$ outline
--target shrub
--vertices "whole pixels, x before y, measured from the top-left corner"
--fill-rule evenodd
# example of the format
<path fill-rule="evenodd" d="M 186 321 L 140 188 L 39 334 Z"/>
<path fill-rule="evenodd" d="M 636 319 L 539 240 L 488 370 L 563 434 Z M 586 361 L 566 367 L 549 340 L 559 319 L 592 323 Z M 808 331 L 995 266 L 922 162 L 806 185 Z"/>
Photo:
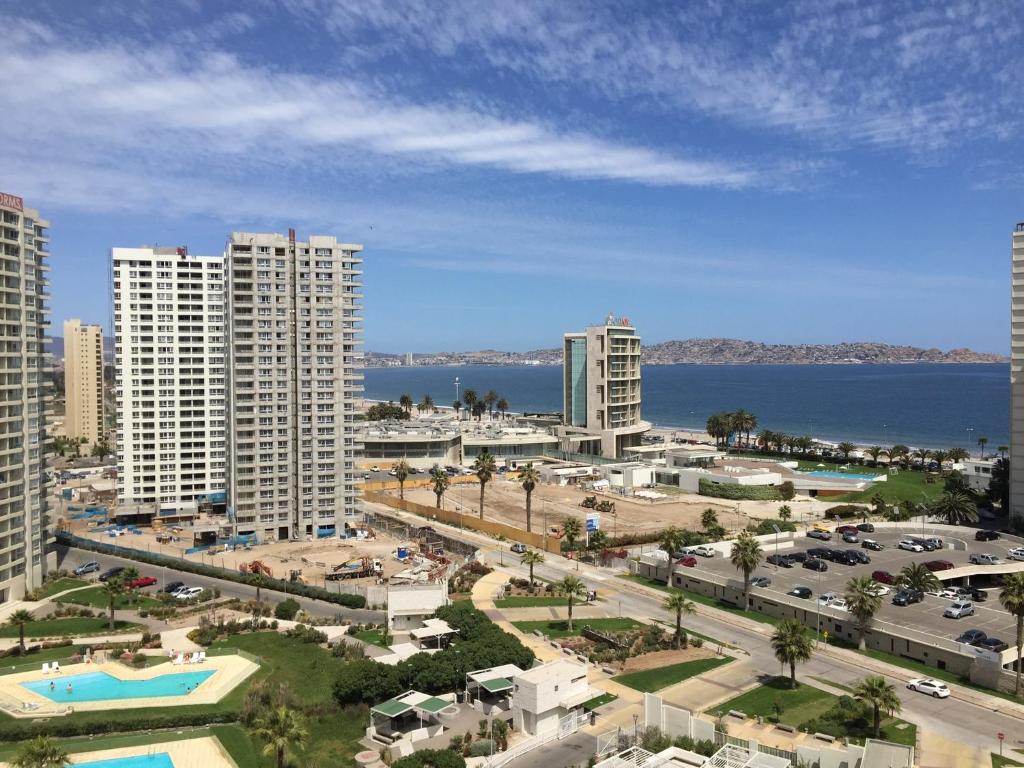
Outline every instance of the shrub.
<path fill-rule="evenodd" d="M 299 603 L 292 598 L 288 598 L 275 606 L 275 618 L 285 620 L 293 620 L 300 609 Z"/>
<path fill-rule="evenodd" d="M 791 522 L 777 519 L 764 519 L 755 524 L 748 526 L 747 530 L 756 535 L 769 535 L 775 532 L 773 525 L 778 527 L 781 532 L 794 532 L 797 530 L 795 525 Z"/>
<path fill-rule="evenodd" d="M 218 628 L 211 625 L 195 629 L 188 633 L 188 639 L 199 645 L 208 646 L 215 642 L 220 634 Z"/>
<path fill-rule="evenodd" d="M 704 496 L 734 500 L 769 500 L 773 501 L 784 500 L 781 487 L 771 486 L 749 486 L 734 484 L 720 484 L 701 478 L 698 484 L 698 493 Z"/>
<path fill-rule="evenodd" d="M 869 510 L 865 505 L 849 504 L 841 504 L 828 508 L 824 513 L 824 519 L 833 519 L 837 516 L 841 518 L 852 518 L 859 517 L 869 512 Z"/>
<path fill-rule="evenodd" d="M 795 497 L 795 487 L 791 480 L 784 481 L 779 487 L 779 490 L 782 500 L 789 501 Z"/>
<path fill-rule="evenodd" d="M 444 750 L 432 750 L 428 749 L 417 751 L 392 763 L 391 768 L 465 768 L 466 762 L 462 755 L 455 752 L 450 749 Z"/>
<path fill-rule="evenodd" d="M 481 757 L 490 755 L 497 751 L 496 746 L 493 740 L 486 738 L 481 738 L 476 740 L 470 745 L 469 754 L 470 757 Z"/>
<path fill-rule="evenodd" d="M 286 636 L 297 639 L 304 643 L 312 643 L 321 644 L 327 642 L 327 635 L 311 626 L 307 626 L 302 624 L 299 624 L 294 627 L 285 631 Z"/>

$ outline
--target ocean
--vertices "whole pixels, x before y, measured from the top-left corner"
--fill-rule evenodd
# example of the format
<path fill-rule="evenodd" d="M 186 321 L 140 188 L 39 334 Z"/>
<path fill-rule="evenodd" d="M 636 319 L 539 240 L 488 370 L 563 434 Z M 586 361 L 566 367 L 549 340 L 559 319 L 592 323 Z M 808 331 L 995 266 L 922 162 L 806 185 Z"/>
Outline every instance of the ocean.
<path fill-rule="evenodd" d="M 743 409 L 756 415 L 760 428 L 830 440 L 887 446 L 898 443 L 927 448 L 963 447 L 977 453 L 977 438 L 987 437 L 990 452 L 1000 445 L 1009 445 L 1009 364 L 930 364 L 814 365 L 690 365 L 642 366 L 643 418 L 660 426 L 703 429 L 707 416 L 718 411 Z M 366 398 L 396 401 L 406 392 L 418 402 L 429 393 L 437 405 L 450 406 L 455 398 L 455 377 L 460 378 L 459 392 L 473 387 L 481 396 L 492 388 L 508 401 L 512 412 L 557 412 L 562 410 L 562 366 L 418 366 L 364 369 Z"/>

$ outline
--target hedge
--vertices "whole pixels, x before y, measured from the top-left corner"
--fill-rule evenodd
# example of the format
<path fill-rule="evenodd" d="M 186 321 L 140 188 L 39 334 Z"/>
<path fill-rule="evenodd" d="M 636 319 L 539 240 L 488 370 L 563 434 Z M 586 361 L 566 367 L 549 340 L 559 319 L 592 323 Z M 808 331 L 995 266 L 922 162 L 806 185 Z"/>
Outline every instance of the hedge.
<path fill-rule="evenodd" d="M 699 482 L 698 493 L 704 496 L 734 500 L 763 500 L 776 501 L 783 500 L 783 494 L 777 486 L 763 486 L 759 485 L 753 486 L 734 484 L 720 484 L 701 478 Z"/>
<path fill-rule="evenodd" d="M 189 561 L 93 541 L 59 531 L 55 537 L 58 544 L 121 557 L 160 567 L 167 567 L 180 571 L 199 575 L 287 593 L 291 595 L 320 600 L 352 608 L 366 608 L 366 598 L 362 595 L 333 593 L 320 587 L 278 579 L 264 577 L 256 574 L 248 574 Z"/>
<path fill-rule="evenodd" d="M 465 768 L 466 762 L 463 756 L 447 749 L 439 750 L 424 749 L 415 752 L 392 763 L 392 768 Z"/>
<path fill-rule="evenodd" d="M 7 718 L 0 719 L 0 741 L 23 742 L 41 735 L 53 737 L 69 737 L 149 730 L 205 726 L 216 723 L 233 723 L 239 720 L 240 714 L 239 710 L 209 711 L 194 713 L 176 712 L 169 708 L 166 713 L 150 714 L 134 718 L 119 717 L 82 719 L 58 717 L 35 720 Z"/>
<path fill-rule="evenodd" d="M 860 517 L 871 513 L 871 509 L 863 505 L 851 504 L 842 504 L 830 507 L 824 512 L 824 519 L 832 519 L 836 517 L 843 518 L 851 518 Z"/>

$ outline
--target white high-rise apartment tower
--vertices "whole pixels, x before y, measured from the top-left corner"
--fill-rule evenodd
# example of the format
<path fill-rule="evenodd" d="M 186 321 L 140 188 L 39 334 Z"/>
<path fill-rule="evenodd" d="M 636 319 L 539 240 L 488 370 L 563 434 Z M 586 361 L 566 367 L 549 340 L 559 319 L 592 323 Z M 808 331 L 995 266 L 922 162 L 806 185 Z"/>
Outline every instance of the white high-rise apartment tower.
<path fill-rule="evenodd" d="M 1010 518 L 1024 518 L 1024 222 L 1016 224 L 1012 237 L 1011 342 L 1011 439 L 1010 462 Z"/>
<path fill-rule="evenodd" d="M 117 450 L 119 471 L 117 487 L 119 504 L 159 504 L 162 511 L 190 504 L 198 496 L 225 490 L 226 478 L 225 433 L 224 261 L 222 256 L 190 256 L 185 248 L 146 247 L 112 249 L 116 395 L 118 419 Z"/>
<path fill-rule="evenodd" d="M 44 352 L 49 309 L 44 303 L 48 296 L 48 221 L 42 219 L 38 211 L 25 207 L 22 197 L 0 192 L 0 253 L 4 274 L 0 295 L 0 348 L 3 352 L 4 363 L 0 381 L 0 554 L 0 602 L 17 599 L 41 584 L 47 568 L 45 549 L 51 535 L 47 513 L 45 470 L 45 422 L 51 403 L 51 395 L 43 377 L 51 367 L 48 354 Z"/>
<path fill-rule="evenodd" d="M 64 434 L 69 438 L 83 439 L 87 447 L 97 444 L 103 438 L 104 403 L 103 380 L 103 336 L 101 327 L 97 325 L 82 324 L 79 319 L 68 319 L 63 323 L 65 394 Z"/>
<path fill-rule="evenodd" d="M 362 375 L 357 372 L 361 327 L 361 245 L 339 243 L 334 236 L 311 236 L 307 242 L 297 242 L 292 229 L 288 235 L 234 232 L 228 243 L 226 257 L 229 308 L 228 363 L 231 402 L 228 433 L 230 462 L 229 498 L 238 534 L 255 533 L 269 540 L 333 535 L 342 528 L 345 514 L 354 511 L 355 410 L 362 391 Z"/>

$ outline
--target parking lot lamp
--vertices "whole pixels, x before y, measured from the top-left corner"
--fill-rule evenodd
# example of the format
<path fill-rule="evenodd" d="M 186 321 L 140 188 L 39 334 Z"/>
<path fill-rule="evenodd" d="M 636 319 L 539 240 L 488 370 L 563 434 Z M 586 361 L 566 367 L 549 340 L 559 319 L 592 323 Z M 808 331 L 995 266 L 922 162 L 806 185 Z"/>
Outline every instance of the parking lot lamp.
<path fill-rule="evenodd" d="M 820 569 L 818 572 L 818 582 L 817 586 L 818 590 L 817 610 L 816 627 L 816 646 L 820 643 L 821 625 L 821 604 L 822 606 L 821 597 L 821 573 Z"/>
<path fill-rule="evenodd" d="M 775 550 L 776 560 L 775 565 L 777 571 L 780 568 L 778 560 L 778 538 L 780 531 L 779 526 L 772 524 L 775 534 Z"/>

